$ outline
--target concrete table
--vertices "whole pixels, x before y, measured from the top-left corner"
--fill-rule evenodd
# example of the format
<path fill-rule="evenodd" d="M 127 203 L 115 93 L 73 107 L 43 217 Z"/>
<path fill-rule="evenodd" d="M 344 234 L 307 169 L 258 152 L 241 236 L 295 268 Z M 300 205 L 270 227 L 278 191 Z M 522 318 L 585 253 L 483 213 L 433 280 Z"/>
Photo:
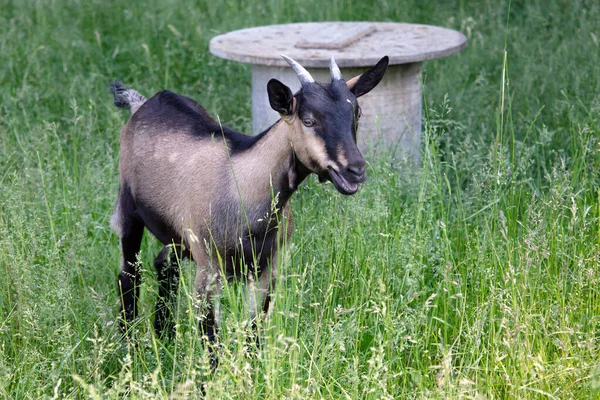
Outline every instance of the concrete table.
<path fill-rule="evenodd" d="M 278 79 L 290 87 L 293 93 L 300 88 L 297 76 L 280 55 L 285 54 L 307 68 L 317 82 L 330 82 L 329 59 L 333 54 L 345 79 L 349 79 L 365 71 L 385 55 L 389 56 L 390 64 L 387 72 L 381 83 L 372 91 L 358 100 L 362 110 L 359 134 L 359 147 L 363 150 L 374 147 L 383 150 L 391 149 L 393 154 L 400 155 L 399 149 L 406 152 L 417 161 L 419 156 L 422 107 L 422 91 L 419 77 L 422 62 L 458 53 L 466 47 L 466 37 L 457 31 L 433 26 L 401 23 L 357 22 L 323 22 L 265 26 L 239 30 L 214 37 L 210 42 L 210 50 L 213 54 L 226 59 L 252 64 L 252 113 L 254 134 L 260 133 L 276 121 L 280 116 L 270 108 L 266 87 L 271 78 Z"/>

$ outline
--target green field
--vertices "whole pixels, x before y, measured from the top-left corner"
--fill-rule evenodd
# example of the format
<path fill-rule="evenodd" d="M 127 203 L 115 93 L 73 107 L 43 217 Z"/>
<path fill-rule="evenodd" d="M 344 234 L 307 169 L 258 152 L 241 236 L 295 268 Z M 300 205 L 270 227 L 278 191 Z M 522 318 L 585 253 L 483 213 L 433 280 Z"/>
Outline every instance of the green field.
<path fill-rule="evenodd" d="M 129 1 L 0 0 L 0 343 L 0 397 L 9 399 L 70 398 L 199 398 L 203 388 L 208 399 L 589 399 L 600 398 L 600 6 L 598 0 L 460 1 L 454 2 L 337 0 L 288 2 L 225 0 L 221 2 Z M 252 353 L 246 344 L 251 333 L 241 285 L 228 285 L 223 292 L 220 364 L 212 374 L 197 328 L 192 303 L 194 266 L 184 262 L 177 315 L 178 333 L 172 341 L 162 341 L 153 336 L 152 321 L 157 290 L 152 261 L 161 244 L 146 234 L 140 258 L 144 270 L 140 314 L 135 343 L 123 342 L 116 322 L 119 310 L 116 285 L 120 253 L 117 237 L 108 225 L 118 188 L 118 134 L 129 113 L 114 107 L 107 83 L 117 78 L 148 96 L 165 87 L 198 100 L 227 126 L 250 132 L 250 68 L 209 55 L 208 42 L 215 35 L 239 28 L 276 23 L 326 20 L 368 20 L 425 23 L 456 29 L 468 36 L 469 46 L 462 54 L 424 64 L 424 130 L 420 170 L 403 167 L 403 161 L 369 154 L 368 181 L 354 197 L 341 197 L 332 186 L 308 179 L 292 200 L 297 229 L 280 262 L 281 276 L 271 318 L 261 322 L 265 345 Z"/>

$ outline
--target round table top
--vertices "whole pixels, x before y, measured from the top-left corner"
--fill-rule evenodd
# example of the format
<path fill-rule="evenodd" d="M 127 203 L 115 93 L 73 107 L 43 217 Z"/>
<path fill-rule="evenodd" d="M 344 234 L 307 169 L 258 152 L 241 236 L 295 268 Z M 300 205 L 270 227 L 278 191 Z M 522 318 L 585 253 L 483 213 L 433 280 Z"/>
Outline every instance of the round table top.
<path fill-rule="evenodd" d="M 454 30 L 428 25 L 382 22 L 314 22 L 264 26 L 238 30 L 214 37 L 210 42 L 210 50 L 214 55 L 227 59 L 241 62 L 271 66 L 287 66 L 286 61 L 281 58 L 281 53 L 289 56 L 307 68 L 328 68 L 329 59 L 332 54 L 340 68 L 372 66 L 385 55 L 389 56 L 391 64 L 404 64 L 440 58 L 457 53 L 466 48 L 467 40 L 463 34 Z"/>

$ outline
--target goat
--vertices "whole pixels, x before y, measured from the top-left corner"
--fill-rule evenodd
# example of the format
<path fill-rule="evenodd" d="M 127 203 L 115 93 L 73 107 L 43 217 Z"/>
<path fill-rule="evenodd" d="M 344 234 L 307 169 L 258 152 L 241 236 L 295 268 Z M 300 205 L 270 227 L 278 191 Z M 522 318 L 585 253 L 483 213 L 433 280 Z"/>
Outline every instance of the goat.
<path fill-rule="evenodd" d="M 191 257 L 197 266 L 195 288 L 198 299 L 205 307 L 199 318 L 201 331 L 213 344 L 218 323 L 214 302 L 220 291 L 223 264 L 226 280 L 236 276 L 257 277 L 259 299 L 250 298 L 252 312 L 269 311 L 270 295 L 275 288 L 277 274 L 276 257 L 279 246 L 290 237 L 293 230 L 293 219 L 289 201 L 301 182 L 313 172 L 322 181 L 330 180 L 338 191 L 345 195 L 353 195 L 366 178 L 365 161 L 356 145 L 357 123 L 360 111 L 356 98 L 370 92 L 382 79 L 389 62 L 387 55 L 366 72 L 346 82 L 332 56 L 330 62 L 331 80 L 330 84 L 317 83 L 300 64 L 283 55 L 301 81 L 301 89 L 294 95 L 287 86 L 275 79 L 269 81 L 267 87 L 270 106 L 282 116 L 275 124 L 257 136 L 251 137 L 234 131 L 214 121 L 202 106 L 191 99 L 165 90 L 149 99 L 117 82 L 111 85 L 115 106 L 129 108 L 132 114 L 120 133 L 120 189 L 111 224 L 119 235 L 122 252 L 121 269 L 118 280 L 121 303 L 121 326 L 124 332 L 137 315 L 140 275 L 135 262 L 145 227 L 164 245 L 155 261 L 160 286 L 154 325 L 157 335 L 172 330 L 170 302 L 177 291 L 178 272 L 177 265 L 178 257 Z M 177 243 L 179 255 L 170 250 Z M 287 223 L 287 233 L 282 229 Z"/>

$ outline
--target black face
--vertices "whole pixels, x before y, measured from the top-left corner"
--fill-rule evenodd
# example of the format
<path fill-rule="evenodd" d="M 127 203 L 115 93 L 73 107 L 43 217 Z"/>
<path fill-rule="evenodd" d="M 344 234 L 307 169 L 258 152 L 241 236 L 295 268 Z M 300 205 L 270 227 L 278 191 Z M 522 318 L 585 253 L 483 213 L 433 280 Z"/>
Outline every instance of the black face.
<path fill-rule="evenodd" d="M 358 121 L 360 111 L 356 97 L 348 88 L 345 82 L 341 80 L 337 80 L 328 85 L 313 83 L 304 85 L 301 91 L 296 94 L 298 105 L 297 114 L 305 136 L 315 136 L 307 139 L 308 155 L 312 160 L 309 166 L 322 180 L 330 180 L 339 192 L 347 195 L 354 194 L 358 189 L 359 184 L 364 182 L 366 178 L 365 169 L 365 161 L 356 145 L 356 137 Z"/>
<path fill-rule="evenodd" d="M 356 145 L 358 119 L 360 114 L 357 98 L 367 93 L 377 86 L 385 74 L 389 61 L 387 56 L 383 57 L 374 67 L 362 74 L 345 82 L 339 69 L 332 58 L 330 64 L 332 80 L 330 84 L 315 83 L 309 73 L 296 62 L 284 56 L 288 62 L 296 72 L 302 84 L 301 90 L 294 96 L 287 86 L 275 79 L 269 81 L 267 88 L 271 107 L 283 117 L 301 129 L 294 129 L 300 133 L 293 138 L 294 153 L 308 169 L 318 175 L 321 181 L 330 180 L 339 192 L 347 195 L 354 194 L 358 189 L 359 184 L 366 180 L 365 161 Z"/>

